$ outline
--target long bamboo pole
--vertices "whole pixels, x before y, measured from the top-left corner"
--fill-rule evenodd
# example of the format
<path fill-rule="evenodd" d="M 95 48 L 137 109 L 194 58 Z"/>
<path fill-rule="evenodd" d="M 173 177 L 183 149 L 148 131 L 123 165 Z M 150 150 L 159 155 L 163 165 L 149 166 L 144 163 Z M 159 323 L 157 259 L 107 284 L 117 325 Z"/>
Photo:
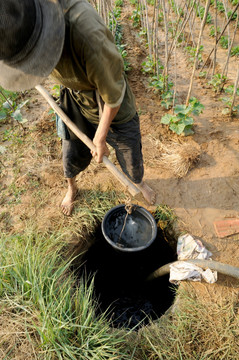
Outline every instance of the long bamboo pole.
<path fill-rule="evenodd" d="M 145 13 L 145 18 L 146 24 L 147 36 L 148 46 L 149 56 L 151 60 L 152 58 L 152 47 L 151 32 L 150 23 L 149 25 L 148 8 L 147 1 L 145 0 L 143 0 L 143 5 Z"/>
<path fill-rule="evenodd" d="M 218 34 L 217 27 L 218 22 L 217 15 L 217 0 L 215 0 L 214 7 L 215 18 L 214 20 L 215 36 L 215 47 L 214 51 L 213 62 L 212 77 L 214 76 L 216 67 L 217 50 L 217 38 Z"/>
<path fill-rule="evenodd" d="M 60 116 L 62 120 L 77 137 L 91 150 L 95 151 L 96 148 L 92 141 L 81 131 L 77 127 L 64 112 L 57 104 L 51 96 L 41 85 L 37 85 L 35 88 L 46 100 L 56 113 Z M 105 156 L 103 158 L 103 163 L 114 176 L 125 186 L 132 196 L 135 196 L 141 192 L 124 174 L 120 172 L 112 162 Z"/>
<path fill-rule="evenodd" d="M 238 64 L 237 73 L 237 74 L 234 85 L 234 90 L 232 99 L 232 103 L 230 111 L 231 111 L 231 115 L 233 112 L 233 108 L 234 106 L 237 93 L 237 88 L 239 81 L 239 66 Z"/>
<path fill-rule="evenodd" d="M 186 101 L 186 106 L 188 106 L 191 94 L 193 82 L 194 77 L 197 66 L 198 61 L 198 57 L 201 43 L 201 40 L 203 32 L 205 26 L 208 13 L 210 5 L 211 0 L 207 0 L 207 1 L 203 18 L 201 25 L 196 51 L 195 56 L 193 69 L 191 77 L 190 82 L 188 93 Z"/>
<path fill-rule="evenodd" d="M 234 31 L 232 37 L 231 42 L 228 42 L 228 52 L 227 57 L 224 68 L 223 67 L 222 76 L 227 76 L 229 63 L 231 52 L 231 51 L 235 38 L 239 23 L 239 10 L 237 13 L 237 19 L 236 19 Z"/>
<path fill-rule="evenodd" d="M 162 0 L 162 5 L 164 21 L 165 40 L 165 56 L 164 73 L 165 77 L 164 78 L 164 89 L 168 90 L 168 79 L 167 81 L 168 73 L 168 22 L 166 12 L 166 7 L 165 0 Z"/>

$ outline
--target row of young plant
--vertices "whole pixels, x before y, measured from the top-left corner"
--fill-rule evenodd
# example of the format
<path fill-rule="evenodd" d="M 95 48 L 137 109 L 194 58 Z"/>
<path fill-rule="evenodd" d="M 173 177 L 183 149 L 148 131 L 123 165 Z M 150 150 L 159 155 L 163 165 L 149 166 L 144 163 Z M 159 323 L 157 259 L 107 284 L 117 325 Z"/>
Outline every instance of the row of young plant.
<path fill-rule="evenodd" d="M 215 20 L 219 20 L 217 18 L 218 13 L 220 14 L 224 14 L 226 23 L 230 18 L 230 22 L 234 22 L 235 20 L 236 24 L 235 27 L 238 28 L 239 26 L 238 20 L 238 16 L 237 7 L 239 2 L 238 0 L 234 0 L 231 2 L 233 6 L 236 5 L 235 9 L 229 11 L 225 3 L 217 0 L 211 0 L 210 5 L 214 7 L 214 14 L 213 16 L 212 16 L 210 12 L 208 11 L 206 19 L 206 24 L 210 24 L 215 23 Z M 196 11 L 196 16 L 200 18 L 202 20 L 205 11 L 205 7 L 199 3 L 195 3 L 194 5 L 195 13 Z M 230 42 L 229 37 L 230 36 L 222 36 L 219 43 L 222 47 L 223 48 L 227 49 Z M 220 35 L 221 31 L 220 27 L 215 27 L 213 24 L 210 28 L 210 36 Z M 239 54 L 237 51 L 238 47 L 236 45 L 233 49 L 231 56 L 235 56 Z M 214 15 L 214 21 L 213 19 Z"/>
<path fill-rule="evenodd" d="M 215 38 L 214 57 L 210 64 L 213 64 L 212 69 L 211 80 L 207 83 L 212 86 L 213 90 L 218 93 L 225 92 L 225 96 L 221 98 L 225 105 L 222 111 L 223 115 L 235 115 L 239 113 L 239 105 L 235 105 L 235 99 L 238 95 L 239 91 L 237 87 L 238 83 L 238 73 L 234 83 L 236 84 L 225 87 L 228 79 L 226 75 L 227 73 L 229 61 L 229 57 L 239 56 L 239 46 L 233 46 L 233 44 L 237 30 L 239 26 L 239 0 L 232 0 L 231 4 L 236 7 L 232 10 L 228 10 L 226 4 L 217 0 L 211 0 L 209 5 L 214 6 L 214 25 L 211 26 L 209 35 Z M 228 50 L 228 54 L 226 57 L 226 61 L 222 73 L 215 73 L 216 57 L 217 45 L 219 44 L 223 48 Z M 217 11 L 220 13 L 225 13 L 225 19 L 222 30 L 216 25 L 218 24 L 217 17 Z M 203 53 L 203 45 L 200 45 L 198 52 L 198 65 L 201 64 L 205 68 L 205 61 L 203 65 L 202 51 Z M 186 49 L 191 56 L 191 60 L 194 60 L 196 48 L 186 47 Z M 210 65 L 208 71 L 200 71 L 199 76 L 208 79 L 210 70 Z M 233 22 L 235 21 L 232 38 L 230 40 L 229 32 L 229 24 Z M 206 23 L 210 24 L 213 21 L 208 9 L 206 17 Z M 205 8 L 199 4 L 198 8 L 203 16 Z M 227 27 L 228 35 L 223 35 Z"/>
<path fill-rule="evenodd" d="M 149 51 L 149 55 L 147 59 L 142 65 L 142 71 L 150 75 L 149 85 L 162 97 L 161 105 L 168 109 L 173 107 L 173 114 L 168 114 L 163 117 L 161 121 L 163 123 L 169 124 L 170 128 L 178 134 L 191 134 L 193 122 L 192 114 L 199 115 L 203 109 L 203 105 L 196 99 L 191 97 L 192 82 L 195 75 L 196 70 L 202 62 L 202 55 L 203 47 L 201 44 L 201 36 L 206 23 L 209 22 L 208 12 L 211 1 L 207 1 L 207 9 L 203 13 L 203 18 L 198 42 L 196 47 L 186 46 L 185 48 L 189 55 L 189 60 L 194 64 L 187 100 L 185 105 L 175 105 L 176 97 L 176 85 L 173 91 L 173 83 L 169 80 L 168 71 L 169 62 L 174 52 L 175 59 L 177 46 L 183 42 L 187 44 L 189 39 L 185 37 L 184 31 L 187 23 L 192 15 L 196 2 L 191 3 L 191 9 L 187 8 L 187 11 L 179 7 L 174 0 L 169 1 L 170 7 L 166 8 L 165 0 L 153 2 L 154 9 L 153 12 L 153 18 L 150 25 L 148 18 L 148 2 L 139 0 L 139 1 L 132 0 L 131 3 L 136 5 L 136 10 L 134 10 L 131 18 L 135 27 L 139 28 L 139 35 L 143 35 L 146 39 Z M 225 103 L 226 108 L 223 110 L 223 114 L 235 114 L 239 111 L 239 107 L 235 105 L 235 98 L 238 94 L 237 81 L 234 86 L 232 85 L 226 88 L 227 97 L 221 98 Z M 158 59 L 157 48 L 157 38 L 158 26 L 164 21 L 165 41 L 165 65 L 163 66 Z M 226 80 L 226 76 L 214 73 L 208 83 L 215 88 L 217 81 L 221 78 Z M 171 7 L 177 15 L 176 20 L 170 20 L 169 14 Z M 208 75 L 207 72 L 200 72 L 201 77 Z M 148 35 L 148 31 L 151 31 L 152 36 Z M 171 44 L 168 43 L 171 36 Z M 175 76 L 175 84 L 176 82 L 176 74 Z M 221 91 L 224 89 L 222 85 Z M 224 86 L 225 80 L 222 84 Z"/>
<path fill-rule="evenodd" d="M 214 47 L 209 56 L 202 66 L 204 68 L 211 55 L 213 54 L 213 58 L 210 64 L 209 68 L 207 72 L 207 78 L 211 71 L 211 78 L 214 76 L 215 72 L 217 57 L 217 48 L 219 44 L 223 49 L 228 49 L 227 56 L 225 56 L 225 64 L 223 68 L 222 75 L 227 75 L 229 60 L 229 58 L 235 56 L 239 56 L 239 46 L 237 45 L 233 46 L 235 39 L 236 34 L 239 24 L 239 4 L 238 0 L 235 3 L 235 9 L 227 11 L 228 9 L 225 3 L 217 0 L 211 0 L 210 3 L 207 0 L 207 9 L 198 2 L 194 1 L 192 6 L 195 14 L 192 19 L 190 24 L 190 16 L 188 22 L 188 28 L 190 35 L 190 39 L 194 46 L 186 46 L 186 50 L 190 53 L 195 53 L 196 49 L 193 31 L 195 22 L 195 18 L 197 15 L 202 21 L 206 10 L 205 24 L 211 24 L 213 19 L 214 25 L 210 25 L 210 36 L 214 37 L 215 41 Z M 218 9 L 222 12 L 223 8 L 225 15 L 224 21 L 218 19 Z M 198 64 L 202 61 L 201 53 L 203 50 L 202 44 L 199 48 L 198 57 Z M 212 5 L 214 6 L 214 20 L 210 13 L 209 10 Z M 235 25 L 232 25 L 233 34 L 230 38 L 230 26 L 235 20 Z M 222 29 L 218 26 L 220 21 L 222 25 Z M 224 35 L 227 30 L 228 35 Z"/>
<path fill-rule="evenodd" d="M 127 58 L 128 54 L 126 49 L 126 45 L 122 43 L 123 35 L 122 31 L 122 27 L 120 23 L 121 11 L 122 13 L 123 0 L 110 1 L 102 0 L 92 1 L 92 5 L 95 7 L 99 14 L 104 20 L 108 27 L 111 31 L 114 37 L 115 42 L 118 49 L 123 59 L 124 63 L 124 69 L 126 72 L 130 70 L 130 65 Z"/>
<path fill-rule="evenodd" d="M 149 54 L 146 60 L 142 64 L 142 72 L 149 76 L 149 86 L 161 99 L 161 106 L 168 110 L 172 109 L 171 113 L 163 116 L 160 122 L 168 125 L 170 130 L 179 135 L 188 135 L 193 134 L 193 126 L 194 122 L 193 115 L 198 115 L 203 111 L 204 107 L 195 97 L 189 97 L 187 104 L 177 104 L 177 99 L 176 78 L 175 79 L 175 85 L 169 77 L 168 70 L 161 62 L 155 49 L 157 49 L 157 39 L 148 35 L 148 31 L 153 28 L 157 35 L 158 32 L 158 27 L 163 20 L 167 20 L 165 13 L 165 8 L 161 8 L 159 1 L 155 7 L 155 2 L 150 1 L 150 5 L 154 5 L 154 17 L 153 22 L 150 27 L 148 18 L 147 3 L 145 2 L 131 0 L 131 3 L 137 6 L 135 11 L 134 9 L 131 19 L 133 22 L 133 26 L 139 29 L 139 35 L 143 37 L 146 41 L 146 46 L 149 50 Z M 174 30 L 172 28 L 171 33 L 173 34 Z M 150 40 L 151 42 L 151 48 L 150 45 Z"/>

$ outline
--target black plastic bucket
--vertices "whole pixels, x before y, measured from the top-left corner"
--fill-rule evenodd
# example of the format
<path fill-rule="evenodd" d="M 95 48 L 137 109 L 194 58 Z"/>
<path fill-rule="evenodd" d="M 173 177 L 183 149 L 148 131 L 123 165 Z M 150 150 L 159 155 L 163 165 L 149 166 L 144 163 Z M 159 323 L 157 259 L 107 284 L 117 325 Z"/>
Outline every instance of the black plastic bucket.
<path fill-rule="evenodd" d="M 111 246 L 116 249 L 120 251 L 127 252 L 134 252 L 143 250 L 150 246 L 154 241 L 156 237 L 157 233 L 157 225 L 154 218 L 151 213 L 144 208 L 140 206 L 136 205 L 132 205 L 132 213 L 128 214 L 125 208 L 125 205 L 118 205 L 107 212 L 102 222 L 102 230 L 104 237 Z"/>

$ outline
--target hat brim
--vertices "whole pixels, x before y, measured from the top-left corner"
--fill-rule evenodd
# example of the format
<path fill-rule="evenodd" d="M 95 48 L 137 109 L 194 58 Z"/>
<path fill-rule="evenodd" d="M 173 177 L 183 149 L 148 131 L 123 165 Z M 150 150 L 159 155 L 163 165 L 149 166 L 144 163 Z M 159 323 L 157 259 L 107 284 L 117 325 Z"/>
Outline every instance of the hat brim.
<path fill-rule="evenodd" d="M 0 61 L 0 85 L 7 90 L 16 91 L 21 91 L 30 89 L 42 82 L 44 78 L 48 77 L 59 61 L 63 48 L 65 32 L 65 24 L 63 10 L 59 1 L 55 0 L 39 0 L 42 12 L 42 30 L 38 40 L 33 49 L 24 60 L 14 65 L 14 67 L 8 65 L 2 61 Z"/>

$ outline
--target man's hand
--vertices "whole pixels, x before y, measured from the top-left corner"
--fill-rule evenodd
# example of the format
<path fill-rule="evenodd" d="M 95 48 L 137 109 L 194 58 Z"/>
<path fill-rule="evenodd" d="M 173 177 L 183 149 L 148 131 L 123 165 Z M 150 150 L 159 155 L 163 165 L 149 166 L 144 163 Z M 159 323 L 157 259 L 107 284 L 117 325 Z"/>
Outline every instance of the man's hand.
<path fill-rule="evenodd" d="M 93 156 L 98 163 L 101 163 L 103 159 L 103 155 L 108 156 L 109 154 L 110 153 L 105 140 L 98 141 L 96 137 L 94 137 L 93 142 L 96 147 L 96 151 L 91 151 L 92 156 Z"/>
<path fill-rule="evenodd" d="M 104 103 L 104 107 L 101 119 L 100 120 L 99 124 L 94 137 L 93 142 L 96 147 L 96 151 L 91 151 L 92 156 L 95 158 L 98 163 L 102 162 L 103 157 L 104 155 L 108 156 L 109 155 L 109 151 L 106 144 L 106 138 L 112 121 L 116 115 L 120 107 L 120 106 L 115 107 L 117 108 L 111 108 L 105 104 Z"/>

